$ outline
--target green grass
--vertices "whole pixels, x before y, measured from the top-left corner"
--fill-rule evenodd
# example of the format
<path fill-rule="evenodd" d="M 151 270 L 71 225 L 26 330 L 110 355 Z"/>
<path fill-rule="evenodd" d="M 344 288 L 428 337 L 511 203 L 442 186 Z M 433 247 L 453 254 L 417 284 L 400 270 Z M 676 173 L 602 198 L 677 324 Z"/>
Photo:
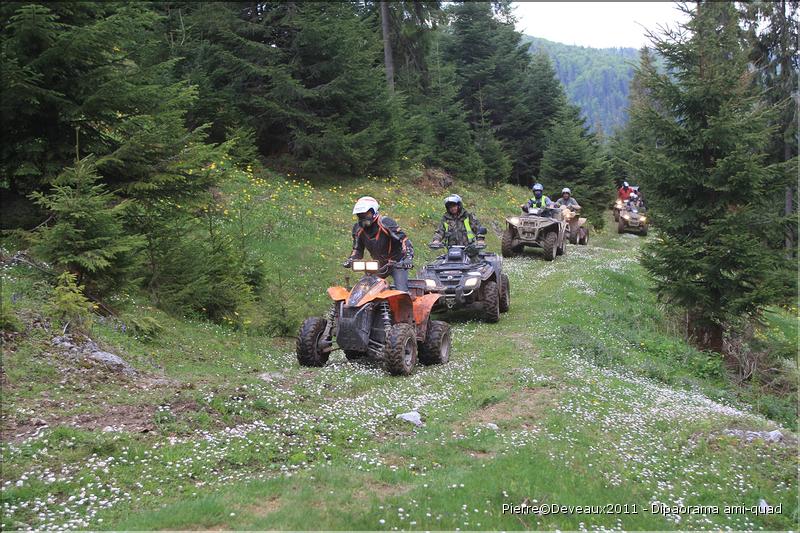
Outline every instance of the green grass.
<path fill-rule="evenodd" d="M 133 380 L 92 369 L 73 376 L 62 358 L 47 354 L 51 333 L 36 328 L 4 349 L 4 423 L 42 417 L 52 426 L 40 438 L 3 445 L 3 529 L 58 526 L 123 530 L 164 529 L 574 529 L 585 528 L 662 529 L 685 528 L 788 529 L 797 527 L 797 461 L 793 446 L 741 442 L 722 433 L 727 428 L 772 429 L 776 423 L 758 415 L 757 395 L 733 385 L 718 357 L 687 346 L 666 309 L 655 301 L 637 257 L 641 238 L 593 233 L 590 247 L 569 246 L 565 256 L 547 264 L 533 252 L 504 263 L 512 283 L 512 310 L 497 324 L 482 324 L 463 314 L 452 318 L 454 349 L 450 365 L 418 368 L 410 378 L 393 378 L 368 365 L 347 363 L 338 351 L 324 369 L 301 369 L 294 360 L 292 339 L 264 337 L 257 327 L 240 329 L 175 318 L 150 307 L 135 295 L 117 302 L 124 316 L 153 317 L 165 328 L 153 341 L 137 338 L 111 320 L 96 324 L 91 336 L 132 363 L 144 376 Z M 263 256 L 271 290 L 258 306 L 267 324 L 276 319 L 279 298 L 289 323 L 326 309 L 325 286 L 340 282 L 345 273 L 337 264 L 349 253 L 350 205 L 361 194 L 371 194 L 408 230 L 417 248 L 417 267 L 434 255 L 424 247 L 438 217 L 443 192 L 401 186 L 397 180 L 356 180 L 348 190 L 272 178 L 239 184 L 255 200 L 243 221 L 252 246 Z M 490 228 L 523 201 L 524 190 L 508 186 L 492 191 L 472 186 L 453 188 Z M 651 502 L 715 505 L 759 503 L 784 504 L 781 516 L 683 515 L 680 520 L 648 512 Z M 627 504 L 636 514 L 586 515 L 503 515 L 502 505 L 526 502 L 566 505 Z M 66 428 L 74 412 L 101 417 L 129 408 L 152 427 L 147 433 Z M 15 310 L 34 313 L 43 296 L 32 289 L 34 274 L 17 266 L 4 272 L 4 293 L 20 293 Z M 778 308 L 770 316 L 769 340 L 796 342 L 796 314 Z M 426 424 L 417 430 L 394 416 L 416 407 Z M 489 248 L 499 249 L 499 237 L 490 229 Z M 172 380 L 155 384 L 146 380 L 161 376 Z"/>

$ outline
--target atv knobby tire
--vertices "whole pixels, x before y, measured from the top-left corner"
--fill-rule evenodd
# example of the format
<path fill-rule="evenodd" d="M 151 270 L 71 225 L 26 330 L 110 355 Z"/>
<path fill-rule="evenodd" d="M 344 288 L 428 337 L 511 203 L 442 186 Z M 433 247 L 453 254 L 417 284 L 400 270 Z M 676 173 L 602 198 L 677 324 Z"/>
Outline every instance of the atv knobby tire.
<path fill-rule="evenodd" d="M 625 227 L 625 223 L 623 218 L 621 217 L 620 217 L 617 228 L 618 234 L 620 234 L 624 233 Z"/>
<path fill-rule="evenodd" d="M 500 312 L 504 313 L 508 311 L 510 307 L 510 282 L 508 277 L 506 274 L 502 274 L 502 289 L 499 306 Z"/>
<path fill-rule="evenodd" d="M 384 354 L 384 369 L 392 375 L 408 375 L 412 372 L 417 360 L 417 346 L 415 329 L 413 325 L 405 323 L 399 323 L 392 326 L 387 337 Z"/>
<path fill-rule="evenodd" d="M 589 237 L 589 232 L 588 228 L 582 228 L 582 233 L 578 243 L 581 245 L 588 245 Z"/>
<path fill-rule="evenodd" d="M 641 231 L 641 235 L 643 236 L 647 236 L 648 232 L 648 227 L 646 226 L 644 226 Z"/>
<path fill-rule="evenodd" d="M 495 281 L 488 281 L 483 284 L 483 312 L 485 320 L 490 323 L 495 323 L 499 321 L 500 315 L 500 301 L 501 297 L 498 285 Z"/>
<path fill-rule="evenodd" d="M 542 243 L 542 247 L 544 252 L 544 259 L 547 261 L 553 261 L 557 255 L 557 251 L 558 231 L 551 231 L 546 234 L 544 239 Z"/>
<path fill-rule="evenodd" d="M 310 317 L 305 320 L 302 325 L 299 332 L 296 345 L 297 357 L 299 364 L 303 366 L 320 367 L 325 365 L 328 360 L 330 352 L 321 352 L 320 345 L 321 337 L 327 325 L 327 320 L 319 317 Z"/>
<path fill-rule="evenodd" d="M 346 358 L 349 360 L 356 360 L 364 358 L 367 354 L 366 353 L 352 350 L 343 350 Z"/>
<path fill-rule="evenodd" d="M 511 229 L 507 227 L 502 236 L 501 245 L 501 252 L 503 257 L 513 257 L 515 254 L 515 250 L 513 246 L 513 233 Z"/>
<path fill-rule="evenodd" d="M 421 343 L 419 357 L 420 362 L 426 365 L 439 364 L 444 364 L 448 362 L 451 348 L 451 342 L 450 325 L 445 321 L 430 320 L 427 330 L 427 335 L 425 341 Z"/>

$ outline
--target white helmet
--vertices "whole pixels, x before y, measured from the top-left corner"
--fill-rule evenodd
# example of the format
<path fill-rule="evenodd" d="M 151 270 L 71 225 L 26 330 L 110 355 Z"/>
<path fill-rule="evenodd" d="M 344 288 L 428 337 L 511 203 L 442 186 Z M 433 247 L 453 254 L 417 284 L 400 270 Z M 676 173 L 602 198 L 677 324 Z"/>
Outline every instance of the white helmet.
<path fill-rule="evenodd" d="M 379 204 L 373 197 L 365 196 L 358 199 L 353 209 L 352 214 L 356 215 L 368 212 L 371 208 L 376 215 L 379 210 Z"/>
<path fill-rule="evenodd" d="M 566 187 L 562 189 L 561 193 L 567 193 L 571 194 L 571 192 L 570 188 Z"/>
<path fill-rule="evenodd" d="M 626 181 L 623 182 L 623 187 L 629 187 L 629 183 Z"/>
<path fill-rule="evenodd" d="M 452 194 L 445 198 L 444 203 L 444 204 L 446 208 L 448 203 L 454 203 L 459 205 L 460 207 L 462 204 L 462 199 L 459 195 L 455 194 Z"/>
<path fill-rule="evenodd" d="M 535 191 L 543 191 L 543 187 L 541 183 L 536 183 L 532 186 L 532 190 Z"/>

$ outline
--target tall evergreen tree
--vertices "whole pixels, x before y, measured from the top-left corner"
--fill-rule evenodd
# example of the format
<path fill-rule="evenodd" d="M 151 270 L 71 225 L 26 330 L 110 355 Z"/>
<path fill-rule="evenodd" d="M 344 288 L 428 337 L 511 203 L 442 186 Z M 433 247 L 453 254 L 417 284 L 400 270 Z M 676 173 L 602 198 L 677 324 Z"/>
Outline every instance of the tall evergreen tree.
<path fill-rule="evenodd" d="M 497 162 L 510 159 L 514 173 L 521 173 L 518 154 L 522 151 L 521 146 L 526 140 L 511 126 L 520 122 L 515 121 L 524 110 L 521 100 L 525 71 L 530 60 L 525 46 L 521 46 L 521 35 L 515 31 L 511 22 L 501 22 L 495 18 L 491 4 L 487 2 L 463 2 L 452 7 L 452 21 L 450 29 L 453 37 L 449 43 L 447 57 L 455 63 L 461 86 L 460 95 L 467 111 L 470 124 L 483 140 L 481 144 L 486 154 Z M 494 175 L 490 178 L 495 181 L 505 181 L 511 176 L 510 175 Z M 504 172 L 506 166 L 502 164 L 492 164 L 496 172 Z M 504 152 L 502 158 L 497 150 Z"/>
<path fill-rule="evenodd" d="M 769 161 L 779 163 L 785 178 L 785 183 L 782 191 L 775 191 L 776 199 L 779 194 L 783 198 L 784 228 L 784 246 L 792 256 L 797 253 L 797 163 L 799 138 L 798 131 L 798 109 L 800 105 L 800 93 L 798 89 L 798 78 L 800 70 L 800 3 L 796 0 L 782 0 L 773 2 L 742 3 L 741 7 L 751 48 L 750 59 L 758 70 L 757 82 L 764 91 L 766 100 L 777 106 L 779 110 L 774 120 L 775 129 L 769 148 Z"/>
<path fill-rule="evenodd" d="M 572 193 L 583 209 L 583 214 L 589 218 L 591 223 L 599 228 L 604 226 L 604 212 L 611 200 L 612 184 L 608 175 L 608 164 L 598 145 L 591 136 L 586 136 L 586 127 L 576 108 L 566 107 L 559 112 L 555 122 L 547 135 L 547 147 L 541 160 L 541 179 L 553 197 L 559 197 L 562 187 L 569 187 Z"/>
<path fill-rule="evenodd" d="M 644 102 L 632 108 L 632 127 L 644 133 L 642 138 L 652 140 L 652 145 L 639 145 L 633 162 L 646 189 L 651 218 L 662 235 L 647 244 L 642 263 L 653 274 L 659 296 L 687 308 L 691 332 L 700 345 L 721 351 L 723 326 L 731 318 L 759 312 L 791 280 L 777 278 L 782 257 L 769 249 L 769 228 L 777 218 L 770 206 L 768 192 L 775 189 L 776 174 L 766 163 L 771 107 L 763 104 L 753 87 L 738 14 L 731 3 L 701 2 L 693 8 L 683 7 L 690 19 L 681 30 L 652 36 L 656 50 L 664 59 L 668 74 L 661 74 L 650 64 L 642 64 L 639 74 Z"/>

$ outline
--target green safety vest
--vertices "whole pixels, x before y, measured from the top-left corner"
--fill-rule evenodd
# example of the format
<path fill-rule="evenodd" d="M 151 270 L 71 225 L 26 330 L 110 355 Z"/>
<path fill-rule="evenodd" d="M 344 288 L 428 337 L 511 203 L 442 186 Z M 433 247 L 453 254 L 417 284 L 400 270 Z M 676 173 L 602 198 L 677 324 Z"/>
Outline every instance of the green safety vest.
<path fill-rule="evenodd" d="M 469 241 L 474 240 L 475 236 L 474 232 L 472 230 L 469 219 L 469 216 L 464 218 L 464 223 Z M 449 231 L 449 225 L 447 221 L 445 221 L 444 224 L 445 231 Z"/>
<path fill-rule="evenodd" d="M 546 195 L 542 195 L 539 199 L 538 201 L 539 205 L 537 205 L 537 201 L 535 197 L 531 198 L 532 206 L 536 208 L 543 208 L 547 207 L 546 199 Z"/>

